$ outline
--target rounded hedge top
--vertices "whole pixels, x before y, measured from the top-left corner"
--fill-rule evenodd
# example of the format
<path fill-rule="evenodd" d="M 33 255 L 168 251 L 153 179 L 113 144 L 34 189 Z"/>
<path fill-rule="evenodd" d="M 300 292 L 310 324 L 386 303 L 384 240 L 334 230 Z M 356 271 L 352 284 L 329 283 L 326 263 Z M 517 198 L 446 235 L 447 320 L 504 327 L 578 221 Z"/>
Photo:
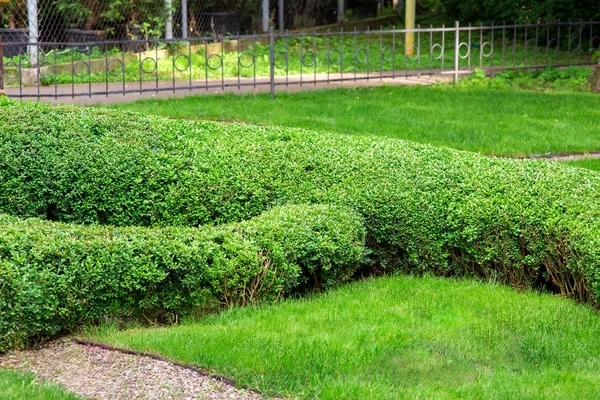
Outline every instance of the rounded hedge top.
<path fill-rule="evenodd" d="M 30 216 L 67 222 L 151 226 L 197 226 L 246 220 L 280 204 L 334 204 L 348 207 L 361 215 L 366 225 L 369 257 L 364 261 L 376 270 L 428 271 L 443 275 L 467 274 L 496 279 L 522 287 L 545 286 L 564 294 L 595 302 L 600 301 L 600 177 L 596 173 L 548 162 L 489 158 L 480 155 L 391 139 L 356 137 L 310 132 L 296 129 L 174 120 L 116 111 L 0 101 L 0 212 L 21 216 Z"/>

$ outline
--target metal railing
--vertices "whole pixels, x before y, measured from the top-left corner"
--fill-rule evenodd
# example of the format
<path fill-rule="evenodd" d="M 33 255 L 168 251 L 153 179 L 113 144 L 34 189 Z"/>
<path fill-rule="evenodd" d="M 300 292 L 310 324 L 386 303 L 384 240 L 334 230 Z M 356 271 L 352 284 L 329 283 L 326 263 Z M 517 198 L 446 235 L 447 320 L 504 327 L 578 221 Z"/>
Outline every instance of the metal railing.
<path fill-rule="evenodd" d="M 3 95 L 4 85 L 4 79 L 3 54 L 3 40 L 1 35 L 0 37 L 0 91 L 2 91 L 2 95 Z"/>
<path fill-rule="evenodd" d="M 447 77 L 456 80 L 477 68 L 489 71 L 594 65 L 600 49 L 600 21 L 541 24 L 484 26 L 420 27 L 411 31 L 393 28 L 350 32 L 336 31 L 294 33 L 286 32 L 235 36 L 190 38 L 186 40 L 150 40 L 72 43 L 4 43 L 5 55 L 0 65 L 7 94 L 12 97 L 31 98 L 94 96 L 148 92 L 209 90 L 231 88 L 235 89 L 264 87 L 274 96 L 278 88 L 293 85 L 301 86 L 351 81 L 391 80 L 410 77 Z M 30 65 L 28 54 L 32 51 L 38 54 L 38 65 Z M 414 34 L 414 44 L 407 48 L 405 39 L 407 34 Z"/>

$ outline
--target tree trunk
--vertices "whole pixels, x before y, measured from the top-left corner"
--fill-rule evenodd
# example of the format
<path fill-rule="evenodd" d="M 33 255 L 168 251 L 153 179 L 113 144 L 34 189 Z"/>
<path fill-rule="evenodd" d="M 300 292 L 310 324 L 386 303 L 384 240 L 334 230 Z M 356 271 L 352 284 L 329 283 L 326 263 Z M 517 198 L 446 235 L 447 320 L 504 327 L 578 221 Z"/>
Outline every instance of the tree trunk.
<path fill-rule="evenodd" d="M 589 80 L 590 86 L 593 92 L 595 92 L 600 93 L 600 62 L 594 69 L 592 73 L 589 78 Z"/>

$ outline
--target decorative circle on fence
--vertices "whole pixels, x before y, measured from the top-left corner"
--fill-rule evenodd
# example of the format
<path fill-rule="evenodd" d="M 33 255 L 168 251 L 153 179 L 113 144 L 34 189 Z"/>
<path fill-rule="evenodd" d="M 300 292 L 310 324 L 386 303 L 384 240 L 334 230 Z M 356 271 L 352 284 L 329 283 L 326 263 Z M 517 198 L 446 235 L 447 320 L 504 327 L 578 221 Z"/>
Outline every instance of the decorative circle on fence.
<path fill-rule="evenodd" d="M 4 76 L 9 79 L 16 79 L 20 76 L 21 70 L 21 69 L 20 65 L 15 62 L 7 62 L 4 66 Z M 9 73 L 8 72 L 11 66 L 14 66 L 16 70 L 16 74 L 14 75 L 9 75 Z"/>
<path fill-rule="evenodd" d="M 482 56 L 486 58 L 490 57 L 491 56 L 493 52 L 493 48 L 490 42 L 486 42 L 482 43 L 480 50 Z M 489 46 L 489 50 L 487 53 L 485 50 L 487 45 L 488 48 Z"/>
<path fill-rule="evenodd" d="M 431 52 L 431 57 L 433 57 L 433 59 L 438 60 L 442 59 L 442 58 L 444 54 L 444 46 L 441 44 L 437 43 L 433 45 L 432 45 L 430 50 Z M 435 55 L 435 51 L 438 50 L 439 48 L 439 54 L 437 55 Z"/>
<path fill-rule="evenodd" d="M 394 49 L 393 49 L 389 46 L 384 46 L 381 50 L 381 60 L 384 62 L 388 63 L 393 61 L 394 60 L 395 54 Z M 386 54 L 388 55 L 386 58 Z"/>
<path fill-rule="evenodd" d="M 554 47 L 555 47 L 557 51 L 559 47 L 559 43 L 557 39 L 552 39 L 548 42 L 547 47 L 548 49 Z"/>
<path fill-rule="evenodd" d="M 362 48 L 359 48 L 355 51 L 354 56 L 355 61 L 359 64 L 365 64 L 367 61 L 368 63 L 369 55 L 368 51 L 364 48 L 360 47 Z M 360 57 L 361 51 L 364 55 L 364 57 Z"/>
<path fill-rule="evenodd" d="M 40 78 L 45 79 L 50 78 L 56 75 L 56 66 L 54 63 L 48 62 L 43 62 L 39 64 L 40 70 L 39 68 L 40 74 Z M 45 74 L 43 73 L 44 67 L 52 67 L 50 68 L 50 72 L 49 74 Z"/>
<path fill-rule="evenodd" d="M 174 58 L 173 63 L 174 63 L 174 67 L 177 71 L 182 72 L 186 71 L 190 67 L 191 61 L 190 63 L 190 59 L 187 55 L 181 54 Z M 182 58 L 185 60 L 185 67 L 179 67 L 177 61 Z"/>
<path fill-rule="evenodd" d="M 526 40 L 525 44 L 528 54 L 535 54 L 537 51 L 537 42 L 535 39 L 531 39 L 527 41 Z"/>
<path fill-rule="evenodd" d="M 206 64 L 208 68 L 212 70 L 216 70 L 220 68 L 223 64 L 223 60 L 221 56 L 218 54 L 213 54 L 209 56 L 208 56 L 206 60 Z M 212 59 L 216 59 L 218 60 L 218 64 L 214 65 L 211 65 L 211 60 L 214 60 Z"/>
<path fill-rule="evenodd" d="M 410 45 L 406 50 L 408 54 L 412 50 L 414 51 L 414 55 L 412 56 L 411 56 L 407 54 L 408 59 L 413 60 L 411 61 L 416 61 L 419 59 L 420 55 L 420 50 L 419 46 L 414 45 Z"/>
<path fill-rule="evenodd" d="M 287 52 L 281 51 L 277 51 L 279 52 L 275 52 L 274 57 L 275 57 L 274 62 L 274 66 L 279 69 L 281 69 L 285 68 L 288 62 L 288 56 Z M 283 56 L 283 63 L 281 64 L 277 62 L 278 55 L 279 56 Z"/>
<path fill-rule="evenodd" d="M 150 57 L 147 57 L 142 60 L 140 64 L 140 68 L 143 73 L 149 74 L 154 73 L 157 69 L 157 62 L 155 59 Z M 152 68 L 150 69 L 146 69 L 144 65 L 145 65 L 147 61 L 151 61 Z"/>
<path fill-rule="evenodd" d="M 471 51 L 469 43 L 463 42 L 461 43 L 460 43 L 457 50 L 458 52 L 458 56 L 462 59 L 464 59 L 470 56 L 470 51 Z M 462 55 L 461 53 L 461 49 L 463 46 L 467 48 L 467 50 L 466 54 Z"/>
<path fill-rule="evenodd" d="M 80 60 L 74 63 L 72 69 L 73 75 L 79 78 L 83 78 L 87 77 L 90 73 L 90 65 L 88 62 Z M 79 73 L 78 71 L 78 66 L 79 66 L 82 65 L 85 67 Z"/>
<path fill-rule="evenodd" d="M 303 53 L 301 57 L 301 63 L 306 67 L 310 67 L 315 65 L 316 59 L 314 52 L 310 50 L 308 50 Z M 310 63 L 306 63 L 306 57 L 309 53 L 310 55 Z"/>
<path fill-rule="evenodd" d="M 122 61 L 118 59 L 111 59 L 107 64 L 107 69 L 110 75 L 115 76 L 115 77 L 123 73 L 124 71 L 124 65 Z M 120 68 L 119 70 L 115 69 L 114 72 L 112 66 L 115 62 L 119 64 Z"/>
<path fill-rule="evenodd" d="M 47 54 L 45 52 L 41 51 L 39 51 L 39 46 L 38 48 L 38 58 L 37 56 L 38 61 L 38 65 L 40 65 L 46 61 Z M 51 53 L 50 51 L 49 55 Z"/>
<path fill-rule="evenodd" d="M 577 52 L 581 50 L 582 45 L 582 41 L 580 39 L 574 38 L 574 40 L 573 38 L 569 44 L 570 45 L 572 45 L 573 42 L 575 42 L 577 43 L 577 47 L 575 48 L 571 48 L 571 51 Z"/>
<path fill-rule="evenodd" d="M 245 68 L 249 68 L 253 66 L 255 62 L 255 58 L 254 54 L 247 51 L 243 51 L 245 52 L 240 53 L 238 57 L 238 62 L 241 67 Z M 242 58 L 245 56 L 250 56 L 250 63 L 246 64 L 243 63 Z"/>
<path fill-rule="evenodd" d="M 328 54 L 328 61 L 329 65 L 340 65 L 342 60 L 342 55 L 340 51 L 336 49 L 332 50 L 330 50 Z M 337 55 L 337 59 L 334 63 L 334 61 L 332 61 L 332 55 L 335 54 Z"/>
<path fill-rule="evenodd" d="M 503 50 L 505 50 L 509 45 L 513 48 L 512 49 L 510 53 L 504 53 L 510 55 L 514 55 L 516 51 L 516 43 L 510 40 L 503 43 Z"/>
<path fill-rule="evenodd" d="M 594 36 L 591 41 L 590 45 L 591 49 L 595 50 L 600 49 L 600 37 L 598 36 Z"/>

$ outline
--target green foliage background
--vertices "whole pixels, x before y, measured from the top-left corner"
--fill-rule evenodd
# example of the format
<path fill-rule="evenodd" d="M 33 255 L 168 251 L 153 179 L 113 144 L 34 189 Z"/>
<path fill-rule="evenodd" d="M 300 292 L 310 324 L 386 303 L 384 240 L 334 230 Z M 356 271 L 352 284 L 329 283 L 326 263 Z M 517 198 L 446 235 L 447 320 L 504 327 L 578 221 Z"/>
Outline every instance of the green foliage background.
<path fill-rule="evenodd" d="M 521 23 L 554 22 L 559 20 L 565 22 L 571 20 L 576 21 L 581 20 L 588 21 L 600 18 L 600 6 L 596 0 L 581 0 L 575 1 L 565 0 L 441 0 L 416 0 L 422 14 L 437 19 L 443 19 L 449 22 L 457 20 L 463 23 L 500 23 L 504 21 L 508 23 Z"/>

